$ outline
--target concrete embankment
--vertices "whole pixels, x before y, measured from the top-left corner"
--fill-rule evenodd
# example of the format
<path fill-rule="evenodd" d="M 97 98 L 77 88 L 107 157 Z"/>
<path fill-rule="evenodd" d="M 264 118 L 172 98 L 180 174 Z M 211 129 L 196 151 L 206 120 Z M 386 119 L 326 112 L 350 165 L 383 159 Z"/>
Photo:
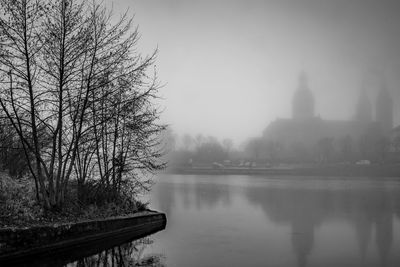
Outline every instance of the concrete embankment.
<path fill-rule="evenodd" d="M 42 259 L 47 257 L 52 258 L 58 262 L 69 261 L 74 258 L 79 258 L 90 255 L 96 252 L 106 248 L 143 237 L 166 228 L 166 214 L 152 211 L 147 211 L 134 214 L 131 216 L 117 217 L 100 220 L 93 220 L 74 223 L 41 226 L 26 228 L 18 228 L 0 229 L 0 266 L 13 266 L 25 262 L 30 259 L 34 261 L 38 259 Z"/>

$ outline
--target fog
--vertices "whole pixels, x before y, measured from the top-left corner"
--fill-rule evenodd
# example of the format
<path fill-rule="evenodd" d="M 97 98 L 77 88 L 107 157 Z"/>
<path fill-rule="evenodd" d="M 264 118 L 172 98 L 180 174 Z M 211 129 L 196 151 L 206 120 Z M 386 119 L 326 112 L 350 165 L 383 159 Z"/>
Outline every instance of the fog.
<path fill-rule="evenodd" d="M 384 78 L 393 98 L 394 114 L 394 127 L 400 123 L 400 54 L 397 49 L 400 45 L 400 5 L 399 1 L 342 0 L 334 1 L 312 0 L 247 1 L 231 0 L 227 1 L 141 0 L 113 0 L 114 12 L 118 14 L 129 8 L 129 14 L 135 14 L 134 23 L 138 25 L 141 33 L 140 49 L 147 53 L 158 47 L 157 73 L 164 86 L 160 91 L 162 98 L 158 104 L 165 110 L 162 115 L 163 122 L 170 124 L 174 132 L 180 135 L 187 133 L 193 135 L 198 133 L 215 136 L 220 139 L 232 138 L 237 144 L 252 136 L 261 135 L 264 128 L 277 118 L 291 117 L 291 106 L 293 94 L 298 86 L 299 72 L 304 71 L 308 74 L 309 86 L 315 98 L 315 114 L 325 119 L 346 120 L 352 118 L 363 81 L 372 103 L 377 93 L 379 76 Z"/>
<path fill-rule="evenodd" d="M 109 266 L 328 266 L 400 266 L 400 85 L 400 0 L 70 0 L 14 1 L 0 0 L 0 266 L 23 265 Z"/>

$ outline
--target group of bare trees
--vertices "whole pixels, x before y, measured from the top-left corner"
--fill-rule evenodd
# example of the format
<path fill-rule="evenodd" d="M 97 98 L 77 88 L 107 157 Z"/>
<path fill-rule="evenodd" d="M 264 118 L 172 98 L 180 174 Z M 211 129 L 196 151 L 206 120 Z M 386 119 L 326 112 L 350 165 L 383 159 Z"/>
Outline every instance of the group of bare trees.
<path fill-rule="evenodd" d="M 157 123 L 159 113 L 151 101 L 157 97 L 158 86 L 153 68 L 156 52 L 144 58 L 137 52 L 138 30 L 132 28 L 132 20 L 125 15 L 115 22 L 104 6 L 95 1 L 73 0 L 0 0 L 0 109 L 17 136 L 24 152 L 30 172 L 35 182 L 39 199 L 46 209 L 59 209 L 63 204 L 69 181 L 75 176 L 81 188 L 89 179 L 95 177 L 96 183 L 111 198 L 119 193 L 123 184 L 128 180 L 135 189 L 146 187 L 148 181 L 140 179 L 138 174 L 142 171 L 153 171 L 163 167 L 163 163 L 158 160 L 160 155 L 158 137 L 164 127 Z"/>
<path fill-rule="evenodd" d="M 237 152 L 233 147 L 233 143 L 232 139 L 226 138 L 221 141 L 213 136 L 204 136 L 201 134 L 197 134 L 194 138 L 191 134 L 186 134 L 179 136 L 173 133 L 169 127 L 168 130 L 164 132 L 164 141 L 169 149 L 170 153 L 168 153 L 168 160 L 171 164 L 170 165 L 180 166 L 188 163 L 205 164 L 209 164 L 215 162 L 222 162 L 225 160 L 229 160 L 233 158 L 237 158 Z"/>

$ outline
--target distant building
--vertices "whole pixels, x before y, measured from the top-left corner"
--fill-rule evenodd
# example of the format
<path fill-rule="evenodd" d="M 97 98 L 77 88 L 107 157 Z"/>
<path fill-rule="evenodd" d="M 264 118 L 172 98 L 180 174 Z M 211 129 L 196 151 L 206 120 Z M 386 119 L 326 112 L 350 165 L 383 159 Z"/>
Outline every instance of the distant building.
<path fill-rule="evenodd" d="M 314 116 L 314 107 L 315 109 L 314 97 L 312 93 L 308 87 L 308 83 L 306 73 L 302 72 L 299 78 L 299 86 L 294 95 L 292 105 L 292 117 L 295 119 L 306 119 L 313 118 Z"/>
<path fill-rule="evenodd" d="M 308 87 L 306 73 L 301 73 L 299 80 L 299 85 L 294 94 L 292 105 L 292 118 L 281 119 L 277 119 L 268 125 L 263 133 L 264 139 L 270 141 L 278 143 L 283 147 L 283 157 L 298 157 L 318 159 L 329 157 L 329 150 L 334 150 L 343 157 L 345 153 L 350 154 L 358 153 L 359 157 L 368 157 L 372 150 L 377 150 L 377 145 L 384 136 L 387 136 L 393 127 L 393 105 L 389 92 L 383 84 L 378 96 L 376 103 L 376 113 L 375 120 L 373 120 L 373 110 L 372 105 L 366 90 L 363 87 L 360 92 L 360 96 L 356 106 L 355 115 L 352 120 L 326 120 L 315 116 L 315 101 L 312 92 Z"/>
<path fill-rule="evenodd" d="M 376 121 L 379 122 L 382 129 L 385 133 L 389 133 L 393 128 L 393 103 L 392 98 L 384 83 L 382 83 L 379 93 L 377 97 L 376 108 Z"/>
<path fill-rule="evenodd" d="M 357 105 L 355 116 L 355 121 L 366 123 L 369 123 L 373 121 L 372 116 L 372 105 L 368 96 L 367 92 L 364 87 L 361 90 L 359 99 Z"/>
<path fill-rule="evenodd" d="M 390 133 L 390 152 L 392 152 L 395 157 L 400 158 L 400 126 L 395 127 Z"/>

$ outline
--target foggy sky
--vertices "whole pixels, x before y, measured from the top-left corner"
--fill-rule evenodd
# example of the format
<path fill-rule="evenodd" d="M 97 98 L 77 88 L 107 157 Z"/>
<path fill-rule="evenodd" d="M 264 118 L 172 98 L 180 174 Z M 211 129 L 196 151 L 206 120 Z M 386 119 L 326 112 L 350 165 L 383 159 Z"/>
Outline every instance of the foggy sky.
<path fill-rule="evenodd" d="M 130 14 L 135 14 L 135 21 L 141 33 L 140 49 L 149 54 L 154 48 L 159 47 L 157 69 L 161 82 L 166 84 L 160 93 L 164 100 L 159 103 L 165 110 L 162 116 L 163 121 L 170 124 L 176 133 L 215 135 L 219 138 L 230 137 L 239 143 L 249 137 L 259 135 L 269 122 L 279 117 L 290 117 L 292 95 L 297 86 L 299 73 L 302 69 L 308 74 L 310 88 L 316 97 L 316 114 L 327 119 L 347 119 L 352 118 L 363 78 L 368 75 L 368 89 L 373 103 L 376 92 L 371 73 L 385 73 L 388 87 L 393 95 L 395 110 L 395 125 L 400 124 L 400 1 L 336 0 L 250 1 L 246 0 L 204 1 L 174 0 L 112 0 L 116 15 L 129 8 Z"/>

